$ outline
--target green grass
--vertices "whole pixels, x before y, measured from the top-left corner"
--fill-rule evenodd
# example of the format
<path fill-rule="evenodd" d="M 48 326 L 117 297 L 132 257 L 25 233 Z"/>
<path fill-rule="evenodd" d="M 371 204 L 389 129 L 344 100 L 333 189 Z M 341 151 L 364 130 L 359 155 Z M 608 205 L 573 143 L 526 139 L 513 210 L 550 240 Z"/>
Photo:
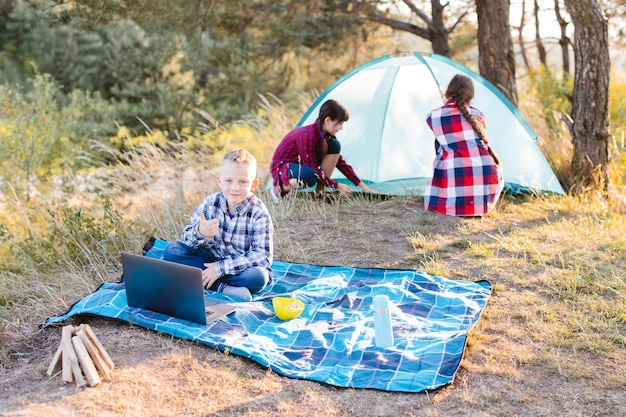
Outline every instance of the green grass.
<path fill-rule="evenodd" d="M 275 223 L 275 259 L 305 263 L 417 269 L 453 279 L 488 280 L 493 284 L 493 295 L 479 325 L 468 341 L 468 352 L 483 355 L 472 365 L 496 374 L 516 374 L 516 369 L 525 364 L 546 366 L 571 378 L 587 378 L 585 363 L 591 359 L 597 365 L 618 370 L 606 385 L 626 387 L 626 261 L 626 217 L 622 206 L 592 193 L 580 196 L 544 196 L 504 197 L 496 211 L 482 219 L 461 219 L 424 212 L 421 197 L 400 197 L 384 201 L 346 200 L 335 206 L 296 197 L 274 205 L 262 189 L 257 193 L 267 201 Z M 194 160 L 201 161 L 202 150 L 186 150 L 193 155 L 172 157 L 166 152 L 153 147 L 113 169 L 92 172 L 89 177 L 94 186 L 79 193 L 71 187 L 58 191 L 55 198 L 46 197 L 28 204 L 7 200 L 0 215 L 0 338 L 3 365 L 13 360 L 11 345 L 32 337 L 38 325 L 48 316 L 64 313 L 69 306 L 104 282 L 120 279 L 119 250 L 138 252 L 149 236 L 176 239 L 192 211 L 205 195 L 217 190 L 212 166 L 192 165 Z M 491 353 L 488 346 L 492 334 L 499 334 L 510 348 Z"/>
<path fill-rule="evenodd" d="M 489 280 L 494 290 L 476 327 L 470 332 L 459 375 L 452 386 L 424 397 L 342 390 L 277 377 L 232 355 L 198 349 L 184 341 L 107 325 L 99 328 L 112 352 L 127 360 L 117 371 L 114 383 L 98 388 L 93 394 L 112 409 L 126 408 L 117 390 L 151 392 L 168 403 L 194 404 L 195 392 L 188 392 L 190 386 L 221 387 L 215 390 L 215 403 L 227 402 L 234 394 L 220 394 L 222 385 L 256 393 L 259 385 L 288 408 L 300 401 L 304 389 L 314 390 L 313 402 L 323 415 L 347 415 L 338 410 L 350 404 L 391 401 L 400 416 L 417 404 L 425 415 L 532 415 L 527 409 L 537 402 L 537 391 L 556 383 L 568 393 L 579 388 L 587 394 L 568 403 L 580 412 L 569 415 L 586 415 L 589 399 L 599 398 L 599 409 L 612 406 L 605 395 L 618 395 L 626 386 L 626 226 L 625 208 L 614 198 L 606 200 L 593 193 L 582 196 L 504 196 L 495 211 L 479 220 L 443 216 L 424 211 L 422 197 L 400 197 L 380 201 L 355 198 L 333 205 L 297 197 L 274 205 L 264 189 L 257 192 L 267 203 L 275 224 L 275 258 L 289 262 L 421 270 L 431 274 L 459 280 Z M 94 170 L 74 180 L 81 188 L 68 186 L 54 194 L 28 203 L 4 200 L 0 218 L 0 366 L 8 377 L 31 375 L 32 390 L 22 394 L 24 404 L 36 403 L 41 394 L 40 380 L 58 341 L 58 332 L 37 330 L 45 318 L 62 314 L 75 302 L 94 291 L 102 282 L 120 280 L 119 250 L 138 253 L 149 236 L 176 239 L 196 206 L 208 193 L 217 190 L 213 166 L 201 157 L 206 150 L 179 148 L 174 155 L 157 148 L 139 152 L 119 166 Z M 134 361 L 132 352 L 147 344 L 158 359 Z M 96 401 L 80 397 L 81 391 L 63 399 L 78 408 Z M 546 392 L 546 405 L 556 410 L 561 405 Z M 378 415 L 361 407 L 355 415 Z M 211 366 L 197 358 L 210 357 Z M 141 340 L 125 342 L 131 334 Z"/>

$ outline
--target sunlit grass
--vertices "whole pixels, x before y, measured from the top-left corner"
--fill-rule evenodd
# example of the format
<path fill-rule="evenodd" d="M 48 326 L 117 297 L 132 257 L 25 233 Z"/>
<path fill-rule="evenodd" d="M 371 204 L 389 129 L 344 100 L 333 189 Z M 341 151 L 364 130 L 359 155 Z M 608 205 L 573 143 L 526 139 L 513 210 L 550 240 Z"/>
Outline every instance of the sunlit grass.
<path fill-rule="evenodd" d="M 357 197 L 332 205 L 295 195 L 274 204 L 262 182 L 256 194 L 266 202 L 275 224 L 275 259 L 298 263 L 415 269 L 450 279 L 488 280 L 494 290 L 481 319 L 468 339 L 469 358 L 464 359 L 464 366 L 515 379 L 520 377 L 520 366 L 544 366 L 569 379 L 588 378 L 587 361 L 617 370 L 606 385 L 626 387 L 626 284 L 626 216 L 617 194 L 607 198 L 593 191 L 577 196 L 506 196 L 495 211 L 481 219 L 459 219 L 425 212 L 419 196 L 373 201 Z M 79 187 L 59 189 L 54 198 L 43 196 L 27 205 L 16 198 L 3 201 L 0 232 L 0 326 L 3 360 L 7 362 L 12 341 L 27 338 L 46 317 L 63 313 L 68 307 L 106 281 L 116 281 L 120 278 L 119 250 L 138 252 L 150 236 L 176 240 L 194 208 L 206 195 L 218 189 L 215 179 L 216 157 L 200 137 L 164 148 L 148 143 L 130 150 L 116 165 L 89 171 L 74 178 Z M 266 181 L 266 161 L 260 163 L 259 173 Z M 497 339 L 500 350 L 491 349 L 490 340 Z"/>

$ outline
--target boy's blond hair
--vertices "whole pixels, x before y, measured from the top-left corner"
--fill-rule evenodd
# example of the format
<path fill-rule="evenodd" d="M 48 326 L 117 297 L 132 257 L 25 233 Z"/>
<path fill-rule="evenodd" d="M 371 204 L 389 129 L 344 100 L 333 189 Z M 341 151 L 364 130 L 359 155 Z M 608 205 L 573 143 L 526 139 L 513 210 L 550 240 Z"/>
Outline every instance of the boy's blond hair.
<path fill-rule="evenodd" d="M 257 163 L 255 157 L 248 151 L 242 148 L 238 148 L 230 151 L 224 155 L 222 159 L 221 166 L 223 166 L 225 162 L 232 162 L 238 164 L 245 164 L 251 167 L 256 173 L 256 169 Z"/>

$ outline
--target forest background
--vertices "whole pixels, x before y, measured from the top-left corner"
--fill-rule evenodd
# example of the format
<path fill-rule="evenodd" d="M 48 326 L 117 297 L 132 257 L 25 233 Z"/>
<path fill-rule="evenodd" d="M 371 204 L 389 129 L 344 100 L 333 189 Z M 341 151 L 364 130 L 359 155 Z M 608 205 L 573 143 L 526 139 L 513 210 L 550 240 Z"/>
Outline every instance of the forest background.
<path fill-rule="evenodd" d="M 184 0 L 170 2 L 124 1 L 0 1 L 0 73 L 2 108 L 0 169 L 2 173 L 2 192 L 27 197 L 84 169 L 111 162 L 110 150 L 122 153 L 145 140 L 149 131 L 150 141 L 166 146 L 195 139 L 211 147 L 213 153 L 229 145 L 228 136 L 259 143 L 251 148 L 265 165 L 274 144 L 285 133 L 273 130 L 265 106 L 279 106 L 292 127 L 315 96 L 349 70 L 377 56 L 399 52 L 439 50 L 478 73 L 477 20 L 473 1 L 457 1 L 441 7 L 441 2 L 376 1 L 366 2 L 316 0 L 301 4 L 295 1 L 240 1 L 208 2 Z M 520 108 L 540 137 L 548 142 L 546 152 L 555 156 L 555 169 L 567 181 L 569 158 L 560 155 L 572 146 L 562 118 L 572 113 L 573 65 L 563 54 L 573 48 L 573 28 L 564 6 L 558 1 L 518 1 L 511 2 L 511 38 L 516 40 L 517 86 L 523 99 Z M 624 1 L 610 1 L 603 8 L 609 18 L 613 65 L 609 88 L 612 149 L 623 142 L 625 113 L 624 60 L 621 52 L 624 41 Z M 405 30 L 394 30 L 397 22 L 405 23 Z"/>
<path fill-rule="evenodd" d="M 97 284 L 119 277 L 119 250 L 138 252 L 149 236 L 176 237 L 191 210 L 206 193 L 214 190 L 214 170 L 223 152 L 241 145 L 257 156 L 263 183 L 274 147 L 321 92 L 350 69 L 378 56 L 409 51 L 433 51 L 426 23 L 442 10 L 447 25 L 450 57 L 478 72 L 477 19 L 474 1 L 384 1 L 298 0 L 218 1 L 42 1 L 0 0 L 0 367 L 10 369 L 34 343 L 45 349 L 53 342 L 37 340 L 37 326 L 45 316 L 62 313 L 77 297 L 93 290 Z M 560 178 L 568 179 L 573 148 L 564 115 L 571 114 L 574 68 L 564 64 L 562 41 L 555 5 L 561 13 L 570 42 L 574 30 L 562 1 L 511 0 L 509 24 L 515 51 L 519 109 L 541 139 L 541 148 Z M 610 128 L 610 194 L 591 189 L 557 202 L 539 200 L 541 210 L 585 213 L 594 224 L 587 232 L 624 227 L 624 211 L 626 105 L 624 0 L 600 2 L 608 18 L 611 61 L 609 92 Z M 625 348 L 623 328 L 625 321 L 623 275 L 626 253 L 623 237 L 606 245 L 614 257 L 607 268 L 603 258 L 588 262 L 589 275 L 579 273 L 567 287 L 576 293 L 590 276 L 602 278 L 602 293 L 608 285 L 616 293 L 607 321 L 606 344 Z M 411 265 L 435 274 L 448 275 L 424 233 L 408 225 L 402 230 L 420 258 Z M 290 214 L 273 206 L 274 218 L 301 228 L 300 220 L 311 217 L 328 222 L 331 215 L 305 205 Z M 288 260 L 327 263 L 320 254 L 297 259 L 305 253 L 279 243 L 278 253 Z M 487 257 L 469 238 L 462 236 L 453 246 Z M 383 17 L 405 21 L 413 32 L 382 24 Z M 523 248 L 523 257 L 536 264 L 541 257 L 535 247 Z M 375 7 L 370 15 L 355 12 L 356 3 Z M 515 224 L 524 213 L 502 212 Z M 358 204 L 345 210 L 364 212 L 372 206 Z M 401 207 L 416 205 L 414 201 L 400 202 Z M 556 308 L 543 315 L 561 314 Z M 343 263 L 360 262 L 347 257 Z M 596 353 L 597 346 L 584 348 Z"/>

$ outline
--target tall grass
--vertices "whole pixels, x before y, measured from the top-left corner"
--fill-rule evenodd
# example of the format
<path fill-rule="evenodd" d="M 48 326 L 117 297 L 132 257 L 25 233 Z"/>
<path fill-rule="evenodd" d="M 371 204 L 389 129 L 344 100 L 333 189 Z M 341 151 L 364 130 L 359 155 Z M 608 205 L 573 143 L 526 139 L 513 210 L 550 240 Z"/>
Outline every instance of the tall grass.
<path fill-rule="evenodd" d="M 293 198 L 274 205 L 264 190 L 256 192 L 267 202 L 275 224 L 275 259 L 306 263 L 411 268 L 455 279 L 488 279 L 494 284 L 494 295 L 467 347 L 472 351 L 489 349 L 482 341 L 496 332 L 519 346 L 507 352 L 489 352 L 496 364 L 511 363 L 509 368 L 489 371 L 515 374 L 517 364 L 542 364 L 573 377 L 584 377 L 588 372 L 583 365 L 589 357 L 617 370 L 606 384 L 626 386 L 626 286 L 624 280 L 626 273 L 626 211 L 619 194 L 606 198 L 591 191 L 577 196 L 506 196 L 493 214 L 475 222 L 423 212 L 421 197 L 407 197 L 376 201 L 349 199 L 336 206 Z M 16 197 L 4 199 L 0 217 L 0 348 L 4 364 L 10 360 L 13 343 L 30 338 L 45 318 L 65 312 L 70 305 L 96 289 L 103 282 L 120 279 L 119 250 L 139 253 L 149 236 L 176 239 L 194 208 L 206 195 L 217 190 L 216 173 L 220 150 L 201 133 L 166 147 L 150 139 L 149 131 L 141 145 L 130 146 L 124 155 L 99 147 L 118 163 L 88 171 L 67 181 L 50 195 L 41 195 L 27 203 Z M 287 123 L 283 117 L 278 123 L 281 129 L 272 130 L 272 116 L 263 116 L 254 122 L 239 126 L 261 137 L 272 131 L 273 140 L 255 142 L 255 146 L 267 146 L 261 155 L 269 155 Z M 613 162 L 611 175 L 623 175 L 623 161 Z M 259 158 L 260 176 L 269 161 L 266 156 Z M 268 102 L 267 114 L 284 114 Z M 240 145 L 233 139 L 228 146 Z"/>
<path fill-rule="evenodd" d="M 232 125 L 229 130 L 223 128 L 212 131 L 202 129 L 181 136 L 180 142 L 162 143 L 162 132 L 147 130 L 141 137 L 132 137 L 121 127 L 118 138 L 124 146 L 107 147 L 100 143 L 94 143 L 92 153 L 100 161 L 115 161 L 107 165 L 87 170 L 73 176 L 60 179 L 48 194 L 36 193 L 25 201 L 18 193 L 0 202 L 0 350 L 5 361 L 12 342 L 32 336 L 34 330 L 49 316 L 62 313 L 81 297 L 93 291 L 103 282 L 119 280 L 121 273 L 119 254 L 122 250 L 140 253 L 144 243 L 152 236 L 168 239 L 177 238 L 193 210 L 205 196 L 217 190 L 216 171 L 221 155 L 231 147 L 243 146 L 232 132 L 250 131 L 257 139 L 256 149 L 259 154 L 259 175 L 266 177 L 265 168 L 274 143 L 266 139 L 270 119 L 285 120 L 279 104 L 264 101 L 263 113 L 255 123 Z M 218 148 L 216 142 L 223 142 Z"/>

